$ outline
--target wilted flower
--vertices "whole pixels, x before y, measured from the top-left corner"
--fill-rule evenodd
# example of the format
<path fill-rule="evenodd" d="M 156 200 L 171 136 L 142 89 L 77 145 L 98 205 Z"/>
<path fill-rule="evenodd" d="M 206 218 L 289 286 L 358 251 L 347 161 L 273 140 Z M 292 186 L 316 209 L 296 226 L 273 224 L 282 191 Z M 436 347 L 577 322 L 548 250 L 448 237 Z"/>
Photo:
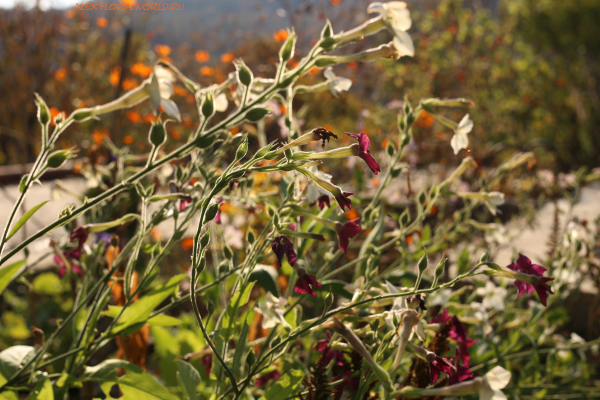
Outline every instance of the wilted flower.
<path fill-rule="evenodd" d="M 454 151 L 455 156 L 462 149 L 466 149 L 469 144 L 469 140 L 466 134 L 470 133 L 473 127 L 473 121 L 469 118 L 469 114 L 466 114 L 461 120 L 456 128 L 455 133 L 451 140 L 451 145 Z"/>
<path fill-rule="evenodd" d="M 400 56 L 414 56 L 415 52 L 413 42 L 410 36 L 406 31 L 411 28 L 412 22 L 406 2 L 396 1 L 386 3 L 371 3 L 366 11 L 369 13 L 379 13 L 390 31 L 394 36 L 393 43 Z"/>
<path fill-rule="evenodd" d="M 256 379 L 256 386 L 261 387 L 265 385 L 267 383 L 272 380 L 277 380 L 281 377 L 280 373 L 276 370 L 274 370 L 270 372 L 260 376 Z"/>
<path fill-rule="evenodd" d="M 343 77 L 339 77 L 334 74 L 331 67 L 327 67 L 324 72 L 324 75 L 327 80 L 328 87 L 332 94 L 337 98 L 339 92 L 344 91 L 348 91 L 352 85 L 352 81 L 348 78 Z"/>
<path fill-rule="evenodd" d="M 272 251 L 276 254 L 280 267 L 282 262 L 284 254 L 286 256 L 290 265 L 294 265 L 297 259 L 297 257 L 292 244 L 290 240 L 284 235 L 280 235 L 275 238 L 272 243 Z"/>
<path fill-rule="evenodd" d="M 297 268 L 298 279 L 295 285 L 295 292 L 302 294 L 308 293 L 316 298 L 316 294 L 312 287 L 321 288 L 321 284 L 317 281 L 315 276 L 307 273 L 305 269 L 301 267 Z"/>
<path fill-rule="evenodd" d="M 517 288 L 519 297 L 525 293 L 532 294 L 535 290 L 540 298 L 540 302 L 545 306 L 547 305 L 547 300 L 548 294 L 554 294 L 547 282 L 554 280 L 554 278 L 542 277 L 547 268 L 532 263 L 530 259 L 520 253 L 516 263 L 510 263 L 507 267 L 512 270 L 535 276 L 540 277 L 537 283 L 534 284 L 519 280 L 515 280 L 515 285 Z"/>
<path fill-rule="evenodd" d="M 290 327 L 289 323 L 285 320 L 284 314 L 285 310 L 285 305 L 287 304 L 287 300 L 283 298 L 279 298 L 275 296 L 270 292 L 266 292 L 265 299 L 258 303 L 258 307 L 254 309 L 259 312 L 263 316 L 262 323 L 262 328 L 267 329 L 274 328 L 277 324 L 281 324 L 287 327 Z"/>
<path fill-rule="evenodd" d="M 353 134 L 346 132 L 346 134 L 354 138 L 358 141 L 359 146 L 357 155 L 366 162 L 366 163 L 376 176 L 381 170 L 379 165 L 376 161 L 371 154 L 369 149 L 370 141 L 368 137 L 365 133 Z"/>

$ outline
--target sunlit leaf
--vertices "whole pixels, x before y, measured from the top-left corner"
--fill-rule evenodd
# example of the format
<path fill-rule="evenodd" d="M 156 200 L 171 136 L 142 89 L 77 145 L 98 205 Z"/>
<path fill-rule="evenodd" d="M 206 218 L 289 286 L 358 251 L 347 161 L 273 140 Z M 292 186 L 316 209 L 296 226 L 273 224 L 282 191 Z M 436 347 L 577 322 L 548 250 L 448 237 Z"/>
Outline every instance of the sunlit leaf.
<path fill-rule="evenodd" d="M 9 239 L 15 234 L 16 234 L 19 229 L 32 217 L 34 213 L 47 203 L 49 202 L 49 200 L 41 203 L 35 206 L 29 210 L 18 220 L 9 234 L 7 238 L 8 239 Z"/>

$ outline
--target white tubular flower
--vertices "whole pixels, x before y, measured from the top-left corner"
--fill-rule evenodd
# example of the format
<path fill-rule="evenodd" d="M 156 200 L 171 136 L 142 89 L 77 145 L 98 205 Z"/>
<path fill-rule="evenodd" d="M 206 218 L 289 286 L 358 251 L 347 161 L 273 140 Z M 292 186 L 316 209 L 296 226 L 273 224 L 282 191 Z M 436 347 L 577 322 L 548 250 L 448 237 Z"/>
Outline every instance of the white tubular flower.
<path fill-rule="evenodd" d="M 504 310 L 504 299 L 506 295 L 507 291 L 506 289 L 495 285 L 492 281 L 487 281 L 485 287 L 481 287 L 476 290 L 476 294 L 483 297 L 482 303 L 483 307 L 489 309 Z"/>
<path fill-rule="evenodd" d="M 274 327 L 278 324 L 282 324 L 283 326 L 291 328 L 291 327 L 284 317 L 285 307 L 288 304 L 286 299 L 276 297 L 271 292 L 267 292 L 263 301 L 259 302 L 255 311 L 257 311 L 263 316 L 262 325 L 263 329 L 269 329 Z"/>
<path fill-rule="evenodd" d="M 487 193 L 470 192 L 454 193 L 459 197 L 483 201 L 486 206 L 493 215 L 495 216 L 499 211 L 497 207 L 505 202 L 505 198 L 503 193 L 495 191 Z"/>
<path fill-rule="evenodd" d="M 459 123 L 455 131 L 455 135 L 451 138 L 451 145 L 454 151 L 455 156 L 462 149 L 466 149 L 469 144 L 469 140 L 467 136 L 473 129 L 473 121 L 469 118 L 469 114 L 466 114 Z"/>
<path fill-rule="evenodd" d="M 507 386 L 511 378 L 511 373 L 500 366 L 496 366 L 483 377 L 440 388 L 423 389 L 410 386 L 402 388 L 399 393 L 406 398 L 441 396 L 460 396 L 477 393 L 480 400 L 507 400 L 506 395 L 500 390 Z"/>
<path fill-rule="evenodd" d="M 352 83 L 351 79 L 343 77 L 339 77 L 335 75 L 331 67 L 327 67 L 324 72 L 324 75 L 327 80 L 328 87 L 332 94 L 337 98 L 339 92 L 343 91 L 347 91 L 351 88 Z"/>
<path fill-rule="evenodd" d="M 415 53 L 414 45 L 410 35 L 406 31 L 411 28 L 412 22 L 406 2 L 396 1 L 385 3 L 378 2 L 370 4 L 366 11 L 369 13 L 379 13 L 390 31 L 394 35 L 393 44 L 400 56 L 409 56 L 413 57 Z"/>
<path fill-rule="evenodd" d="M 324 195 L 331 196 L 331 193 L 327 191 L 320 186 L 316 184 L 311 180 L 307 189 L 307 196 L 309 203 L 313 203 L 320 197 Z M 332 176 L 321 171 L 315 166 L 309 168 L 310 172 L 314 175 L 323 180 L 331 183 Z"/>
<path fill-rule="evenodd" d="M 157 65 L 154 69 L 150 82 L 150 98 L 154 115 L 157 115 L 158 108 L 162 107 L 165 112 L 170 116 L 174 118 L 178 121 L 181 121 L 180 113 L 176 104 L 169 98 L 174 94 L 172 83 L 176 78 L 167 70 Z"/>
<path fill-rule="evenodd" d="M 391 370 L 392 372 L 397 370 L 407 345 L 420 326 L 421 315 L 413 309 L 405 309 L 400 312 L 399 317 L 400 323 L 397 330 L 398 336 L 398 341 L 397 339 L 398 347 L 397 352 Z M 423 329 L 421 326 L 421 332 Z M 423 336 L 424 338 L 424 331 Z"/>
<path fill-rule="evenodd" d="M 386 324 L 392 329 L 400 329 L 402 325 L 402 318 L 406 315 L 405 311 L 409 310 L 414 311 L 418 306 L 420 302 L 416 301 L 412 301 L 408 304 L 405 297 L 396 297 L 394 301 L 391 311 L 388 312 L 385 318 Z M 420 340 L 425 341 L 426 338 L 424 330 L 422 326 L 420 315 L 415 312 L 419 317 L 411 327 L 410 335 L 408 339 L 410 341 L 415 333 Z M 397 288 L 387 281 L 386 284 L 389 294 L 397 294 L 401 293 Z M 400 322 L 400 326 L 396 327 L 394 323 L 394 315 Z M 397 337 L 395 341 L 399 341 Z"/>

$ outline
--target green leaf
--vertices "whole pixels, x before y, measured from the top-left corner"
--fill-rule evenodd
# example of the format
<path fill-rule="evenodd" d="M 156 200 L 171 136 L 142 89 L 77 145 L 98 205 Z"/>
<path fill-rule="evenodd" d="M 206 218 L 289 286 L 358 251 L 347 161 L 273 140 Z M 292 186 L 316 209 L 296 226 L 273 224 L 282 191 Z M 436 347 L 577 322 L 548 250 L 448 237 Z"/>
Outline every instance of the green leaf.
<path fill-rule="evenodd" d="M 124 311 L 119 320 L 111 330 L 113 334 L 121 331 L 133 325 L 142 323 L 147 320 L 154 309 L 162 302 L 173 293 L 174 290 L 186 276 L 184 273 L 171 278 L 167 282 L 160 284 L 130 306 Z"/>
<path fill-rule="evenodd" d="M 238 291 L 233 295 L 229 304 L 225 312 L 222 317 L 221 324 L 222 334 L 221 334 L 224 339 L 228 339 L 234 328 L 236 321 L 235 317 L 237 312 L 239 308 L 246 304 L 249 300 L 250 294 L 252 289 L 254 285 L 254 282 L 250 282 L 242 291 Z"/>
<path fill-rule="evenodd" d="M 276 298 L 278 295 L 276 283 L 278 276 L 277 270 L 273 267 L 269 265 L 258 264 L 248 278 L 249 281 L 254 281 L 261 287 L 267 291 L 271 292 Z"/>
<path fill-rule="evenodd" d="M 190 364 L 184 361 L 180 360 L 175 360 L 175 364 L 177 365 L 178 373 L 177 375 L 186 393 L 189 400 L 197 400 L 197 386 L 201 383 L 201 378 L 199 372 Z"/>
<path fill-rule="evenodd" d="M 39 376 L 42 374 L 38 374 L 38 380 L 33 391 L 32 390 L 26 400 L 54 400 L 54 394 L 53 390 L 52 383 L 46 376 Z"/>
<path fill-rule="evenodd" d="M 10 239 L 27 221 L 36 211 L 46 204 L 50 200 L 47 200 L 35 206 L 28 211 L 18 220 L 9 234 L 7 238 L 8 239 Z"/>
<path fill-rule="evenodd" d="M 461 253 L 457 261 L 458 273 L 458 274 L 462 274 L 468 271 L 470 259 L 469 258 L 469 252 L 467 248 L 465 248 Z"/>
<path fill-rule="evenodd" d="M 62 282 L 58 276 L 58 275 L 53 272 L 45 272 L 35 277 L 32 283 L 33 287 L 33 291 L 37 294 L 48 295 L 60 295 L 63 291 L 63 287 Z"/>
<path fill-rule="evenodd" d="M 6 287 L 11 281 L 14 276 L 18 271 L 26 263 L 25 259 L 16 262 L 12 264 L 6 266 L 0 269 L 0 295 Z"/>
<path fill-rule="evenodd" d="M 304 376 L 304 372 L 299 370 L 291 370 L 285 374 L 274 384 L 264 393 L 266 394 L 259 399 L 262 400 L 281 400 L 285 399 L 295 393 L 297 387 L 302 380 Z"/>
<path fill-rule="evenodd" d="M 428 242 L 431 238 L 431 228 L 429 224 L 426 224 L 422 230 L 421 234 L 420 243 L 420 244 L 424 244 Z"/>
<path fill-rule="evenodd" d="M 20 368 L 24 364 L 30 361 L 35 355 L 35 351 L 33 347 L 29 346 L 17 345 L 0 352 L 0 374 L 9 378 L 13 376 Z"/>
<path fill-rule="evenodd" d="M 171 316 L 159 314 L 149 319 L 147 322 L 150 326 L 174 326 L 181 325 L 183 321 L 177 318 Z"/>
<path fill-rule="evenodd" d="M 236 374 L 240 373 L 242 362 L 241 362 L 243 354 L 245 353 L 245 346 L 249 330 L 249 326 L 245 319 L 242 329 L 241 333 L 237 342 L 233 360 L 233 365 L 235 375 Z"/>

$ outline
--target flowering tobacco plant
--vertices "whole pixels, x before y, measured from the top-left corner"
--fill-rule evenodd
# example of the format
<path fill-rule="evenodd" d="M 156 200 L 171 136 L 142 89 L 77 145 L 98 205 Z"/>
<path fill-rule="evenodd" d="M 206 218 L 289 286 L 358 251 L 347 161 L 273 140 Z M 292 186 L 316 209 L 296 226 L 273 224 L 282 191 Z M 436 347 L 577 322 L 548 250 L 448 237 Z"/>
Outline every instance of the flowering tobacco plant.
<path fill-rule="evenodd" d="M 557 348 L 546 340 L 553 334 L 562 338 L 560 351 L 581 350 L 598 342 L 568 343 L 544 317 L 568 288 L 557 274 L 581 258 L 577 243 L 556 250 L 561 258 L 541 267 L 523 255 L 503 268 L 490 255 L 498 249 L 480 236 L 501 224 L 485 221 L 500 213 L 504 198 L 502 182 L 528 159 L 521 155 L 495 169 L 482 168 L 471 156 L 461 158 L 474 122 L 462 111 L 459 123 L 441 113 L 446 108 L 468 108 L 474 104 L 464 99 L 426 99 L 414 104 L 404 98 L 395 131 L 386 137 L 385 151 L 378 151 L 379 136 L 348 132 L 352 145 L 337 145 L 348 138 L 333 128 L 318 127 L 301 133 L 295 121 L 294 98 L 328 90 L 337 98 L 350 89 L 352 81 L 334 74 L 337 64 L 414 56 L 410 11 L 404 2 L 374 3 L 367 9 L 375 17 L 352 29 L 337 32 L 328 20 L 312 48 L 299 57 L 294 30 L 287 31 L 274 76 L 260 79 L 241 59 L 234 62 L 236 71 L 221 83 L 203 88 L 167 61 L 159 61 L 143 84 L 107 104 L 83 108 L 50 121 L 49 108 L 40 96 L 36 97 L 41 134 L 41 151 L 30 172 L 20 181 L 20 194 L 0 239 L 0 290 L 14 297 L 15 286 L 35 293 L 39 280 L 27 246 L 51 234 L 54 259 L 49 273 L 70 274 L 60 309 L 70 309 L 50 325 L 32 328 L 39 340 L 6 348 L 0 354 L 0 398 L 68 399 L 75 392 L 95 398 L 110 396 L 116 384 L 124 398 L 171 399 L 386 399 L 473 395 L 483 399 L 504 399 L 504 391 L 527 393 L 536 385 L 543 353 L 559 364 Z M 149 153 L 133 155 L 105 140 L 106 164 L 84 166 L 84 172 L 96 186 L 79 204 L 66 207 L 54 222 L 16 244 L 8 241 L 44 203 L 38 204 L 17 221 L 17 211 L 33 185 L 48 169 L 56 168 L 74 156 L 74 149 L 54 150 L 59 136 L 73 124 L 88 123 L 114 111 L 143 106 L 146 99 L 157 118 L 148 131 Z M 405 151 L 413 139 L 413 126 L 423 111 L 455 133 L 449 144 L 461 160 L 441 179 L 398 197 L 400 181 L 411 181 Z M 162 118 L 183 119 L 173 96 L 175 83 L 184 87 L 197 102 L 199 120 L 185 144 L 167 152 L 168 134 Z M 288 142 L 268 141 L 265 126 L 272 123 L 273 104 L 283 114 Z M 392 34 L 391 42 L 353 53 L 352 43 L 385 30 Z M 357 174 L 377 175 L 371 187 L 355 187 L 343 170 L 350 159 Z M 314 85 L 303 84 L 308 71 L 324 70 L 324 80 Z M 481 247 L 487 250 L 477 261 L 471 255 Z M 103 234 L 102 241 L 87 240 L 90 233 Z M 556 385 L 543 381 L 549 390 L 560 390 L 565 384 Z M 73 234 L 60 241 L 62 228 Z M 522 366 L 509 360 L 528 358 Z M 428 267 L 432 259 L 440 260 L 435 268 Z M 347 46 L 343 56 L 334 51 Z"/>

